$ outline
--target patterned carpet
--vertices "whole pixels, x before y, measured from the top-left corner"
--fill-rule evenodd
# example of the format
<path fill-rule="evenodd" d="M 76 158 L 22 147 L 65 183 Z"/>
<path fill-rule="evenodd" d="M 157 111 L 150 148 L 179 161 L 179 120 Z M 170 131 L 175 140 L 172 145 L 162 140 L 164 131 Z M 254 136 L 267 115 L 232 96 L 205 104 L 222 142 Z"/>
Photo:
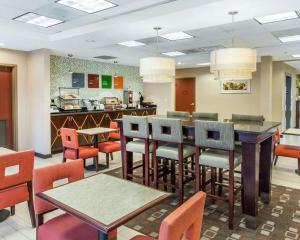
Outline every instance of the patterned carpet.
<path fill-rule="evenodd" d="M 295 240 L 299 239 L 300 229 L 300 190 L 293 189 L 280 186 L 272 185 L 272 199 L 270 205 L 265 205 L 259 201 L 259 226 L 256 231 L 245 228 L 244 219 L 241 210 L 240 196 L 237 196 L 235 204 L 235 222 L 234 231 L 228 230 L 228 219 L 226 213 L 227 205 L 219 201 L 213 203 L 209 201 L 206 205 L 204 216 L 204 224 L 202 230 L 201 240 L 207 240 L 211 239 L 220 240 L 242 240 L 255 239 L 264 240 L 268 239 L 289 240 Z M 148 210 L 126 224 L 126 226 L 144 234 L 156 238 L 158 234 L 161 221 L 170 213 L 178 207 L 178 202 L 176 196 Z M 187 198 L 194 193 L 193 184 L 185 186 L 185 194 Z M 121 177 L 121 169 L 117 169 L 106 173 L 118 177 Z"/>

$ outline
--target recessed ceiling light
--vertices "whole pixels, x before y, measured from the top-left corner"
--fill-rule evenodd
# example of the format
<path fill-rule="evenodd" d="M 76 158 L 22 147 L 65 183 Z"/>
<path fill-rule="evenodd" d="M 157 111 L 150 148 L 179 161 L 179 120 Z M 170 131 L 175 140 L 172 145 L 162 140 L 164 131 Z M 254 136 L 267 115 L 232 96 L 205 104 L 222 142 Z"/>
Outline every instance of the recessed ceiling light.
<path fill-rule="evenodd" d="M 160 37 L 173 41 L 186 39 L 193 38 L 193 36 L 188 34 L 184 32 L 174 32 L 176 33 L 165 34 L 160 36 Z"/>
<path fill-rule="evenodd" d="M 270 15 L 262 17 L 255 18 L 255 20 L 259 22 L 260 24 L 264 24 L 269 23 L 281 21 L 294 19 L 299 18 L 298 13 L 294 11 L 290 11 L 290 12 L 281 13 L 272 15 Z"/>
<path fill-rule="evenodd" d="M 185 53 L 177 51 L 173 51 L 175 52 L 168 52 L 162 53 L 163 55 L 172 56 L 170 57 L 177 56 L 185 55 Z"/>
<path fill-rule="evenodd" d="M 300 54 L 295 54 L 291 56 L 295 57 L 293 58 L 300 58 Z"/>
<path fill-rule="evenodd" d="M 64 21 L 56 19 L 40 15 L 30 12 L 29 12 L 25 14 L 17 17 L 12 20 L 14 20 L 31 24 L 36 25 L 43 27 L 48 27 L 56 25 L 61 23 Z"/>
<path fill-rule="evenodd" d="M 181 65 L 183 63 L 179 61 L 178 63 L 177 61 L 177 65 Z"/>
<path fill-rule="evenodd" d="M 207 63 L 198 63 L 197 66 L 202 66 L 202 67 L 206 66 L 210 66 L 210 62 L 205 62 Z"/>
<path fill-rule="evenodd" d="M 87 39 L 86 42 L 91 43 L 97 42 L 95 40 L 91 39 Z"/>
<path fill-rule="evenodd" d="M 93 13 L 104 10 L 114 7 L 118 6 L 117 5 L 108 1 L 104 0 L 60 0 L 56 2 L 82 11 L 89 13 Z"/>
<path fill-rule="evenodd" d="M 284 43 L 289 42 L 300 41 L 300 35 L 291 35 L 293 36 L 289 36 L 279 37 L 279 40 Z"/>
<path fill-rule="evenodd" d="M 136 41 L 125 41 L 127 42 L 122 42 L 117 44 L 128 47 L 134 47 L 146 45 L 144 43 Z"/>

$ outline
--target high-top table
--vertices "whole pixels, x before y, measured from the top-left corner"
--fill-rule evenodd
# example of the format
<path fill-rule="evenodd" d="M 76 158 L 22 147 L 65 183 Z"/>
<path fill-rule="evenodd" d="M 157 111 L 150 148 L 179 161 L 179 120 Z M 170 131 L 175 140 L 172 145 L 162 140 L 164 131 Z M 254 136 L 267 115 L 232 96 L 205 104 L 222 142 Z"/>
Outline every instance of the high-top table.
<path fill-rule="evenodd" d="M 170 196 L 170 194 L 135 183 L 111 176 L 104 174 L 99 174 L 86 178 L 79 181 L 68 184 L 37 194 L 37 196 L 56 207 L 80 219 L 98 230 L 98 240 L 108 240 L 109 233 L 146 210 L 158 204 Z"/>
<path fill-rule="evenodd" d="M 0 211 L 0 222 L 2 222 L 6 220 L 10 215 L 10 211 L 6 210 L 7 209 L 3 209 L 1 210 Z M 0 156 L 3 155 L 14 153 L 15 153 L 15 151 L 1 147 L 0 148 Z"/>
<path fill-rule="evenodd" d="M 271 190 L 271 186 L 273 150 L 274 143 L 273 142 L 273 137 L 277 128 L 282 123 L 276 122 L 269 122 L 265 121 L 263 122 L 235 122 L 234 125 L 235 137 L 236 141 L 240 141 L 242 144 L 242 172 L 244 191 L 243 190 L 244 210 L 246 227 L 256 229 L 258 225 L 257 219 L 258 211 L 258 202 L 259 196 L 263 203 L 267 204 L 270 202 Z M 195 125 L 192 119 L 186 119 L 182 118 L 183 134 L 187 136 L 195 137 Z M 125 176 L 124 170 L 127 169 L 127 174 L 132 174 L 133 164 L 133 157 L 132 153 L 127 153 L 127 160 L 128 164 L 126 168 L 123 160 L 123 176 Z M 125 138 L 123 134 L 123 130 L 122 119 L 117 119 L 120 128 L 122 152 L 122 158 L 124 161 L 125 143 Z M 149 125 L 151 130 L 151 119 L 154 117 L 166 118 L 166 116 L 152 115 L 154 116 L 148 116 Z"/>

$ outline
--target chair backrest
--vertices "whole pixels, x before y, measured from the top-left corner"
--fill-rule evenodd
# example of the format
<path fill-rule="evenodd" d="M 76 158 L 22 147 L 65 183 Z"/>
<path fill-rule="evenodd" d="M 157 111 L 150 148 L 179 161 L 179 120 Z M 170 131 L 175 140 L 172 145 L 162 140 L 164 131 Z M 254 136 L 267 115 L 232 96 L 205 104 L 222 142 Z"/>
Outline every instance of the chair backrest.
<path fill-rule="evenodd" d="M 76 129 L 64 128 L 62 128 L 60 129 L 62 142 L 63 147 L 68 148 L 74 149 L 78 149 L 79 147 L 78 139 L 78 135 Z"/>
<path fill-rule="evenodd" d="M 206 121 L 196 120 L 195 123 L 195 144 L 202 147 L 213 148 L 227 150 L 234 150 L 234 127 L 233 123 L 229 123 L 210 121 Z"/>
<path fill-rule="evenodd" d="M 178 143 L 182 143 L 183 141 L 182 123 L 180 119 L 162 118 L 152 118 L 152 139 L 154 140 L 161 141 Z"/>
<path fill-rule="evenodd" d="M 193 112 L 192 115 L 192 119 L 195 120 L 199 120 L 214 121 L 218 121 L 218 113 L 211 113 L 197 112 Z"/>
<path fill-rule="evenodd" d="M 199 240 L 201 232 L 204 210 L 206 195 L 204 192 L 198 192 L 174 211 L 168 216 L 164 219 L 160 227 L 159 240 L 164 240 L 168 239 L 173 240 L 177 239 L 190 240 Z"/>
<path fill-rule="evenodd" d="M 56 208 L 36 196 L 37 193 L 43 192 L 49 190 L 53 188 L 53 183 L 58 180 L 68 179 L 68 183 L 76 181 L 84 178 L 83 160 L 77 160 L 61 164 L 54 165 L 47 167 L 36 169 L 33 172 L 33 182 L 34 198 L 35 210 L 36 214 L 43 214 Z"/>
<path fill-rule="evenodd" d="M 0 156 L 0 190 L 3 189 L 22 184 L 32 181 L 32 173 L 34 165 L 34 153 L 33 149 L 28 151 L 23 151 Z M 15 170 L 10 174 L 6 175 L 6 169 L 11 168 L 15 168 Z"/>
<path fill-rule="evenodd" d="M 235 122 L 243 121 L 250 122 L 263 122 L 265 120 L 263 116 L 264 115 L 244 115 L 236 114 L 232 114 L 232 121 Z"/>
<path fill-rule="evenodd" d="M 132 138 L 142 138 L 144 139 L 149 138 L 149 126 L 148 119 L 147 117 L 137 116 L 131 116 L 125 115 L 127 116 L 123 116 L 123 130 L 124 136 Z"/>
<path fill-rule="evenodd" d="M 110 139 L 120 139 L 120 131 L 115 132 L 110 132 L 108 136 Z M 110 124 L 109 128 L 116 129 L 118 129 L 119 130 L 118 123 L 114 121 L 111 121 Z"/>
<path fill-rule="evenodd" d="M 167 117 L 174 118 L 178 117 L 179 118 L 189 118 L 190 116 L 189 112 L 181 111 L 168 111 L 167 113 Z"/>

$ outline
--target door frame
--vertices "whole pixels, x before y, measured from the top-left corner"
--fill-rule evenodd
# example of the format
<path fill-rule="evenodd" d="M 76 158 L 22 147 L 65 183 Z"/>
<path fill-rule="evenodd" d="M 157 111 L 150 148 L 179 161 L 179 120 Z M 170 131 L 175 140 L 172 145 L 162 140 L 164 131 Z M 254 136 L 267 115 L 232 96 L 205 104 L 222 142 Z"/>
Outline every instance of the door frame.
<path fill-rule="evenodd" d="M 283 82 L 284 87 L 283 89 L 282 106 L 282 130 L 287 130 L 286 127 L 286 116 L 285 112 L 286 102 L 286 78 L 289 77 L 291 78 L 291 110 L 290 125 L 292 129 L 294 126 L 293 122 L 294 118 L 294 86 L 294 81 L 292 74 L 285 72 L 284 79 L 284 84 Z"/>
<path fill-rule="evenodd" d="M 195 98 L 194 103 L 195 105 L 194 104 L 194 109 L 195 113 L 197 111 L 196 104 L 197 95 L 196 88 L 196 82 L 197 78 L 195 77 L 177 77 L 176 79 L 175 77 L 174 92 L 174 111 L 176 111 L 176 81 L 182 79 L 191 79 L 195 81 L 194 96 Z"/>
<path fill-rule="evenodd" d="M 13 123 L 13 132 L 12 137 L 13 135 L 13 148 L 14 150 L 18 150 L 18 104 L 17 77 L 17 66 L 16 64 L 12 64 L 2 63 L 0 61 L 0 66 L 7 67 L 11 67 L 12 69 L 12 105 Z"/>

